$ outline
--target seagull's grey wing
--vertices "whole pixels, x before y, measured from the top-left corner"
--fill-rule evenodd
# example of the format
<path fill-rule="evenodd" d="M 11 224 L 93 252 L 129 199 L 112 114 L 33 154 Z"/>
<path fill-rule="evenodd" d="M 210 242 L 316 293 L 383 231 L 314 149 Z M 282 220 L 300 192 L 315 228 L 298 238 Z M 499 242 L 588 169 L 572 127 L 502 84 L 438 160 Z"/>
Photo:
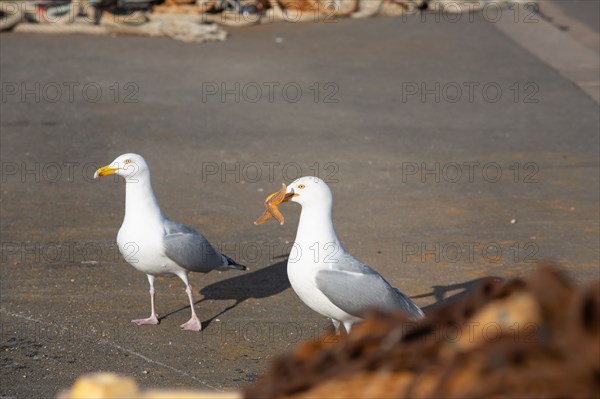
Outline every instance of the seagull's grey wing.
<path fill-rule="evenodd" d="M 172 260 L 180 266 L 190 271 L 205 273 L 223 266 L 224 264 L 224 259 L 203 236 L 193 229 L 184 225 L 167 219 L 164 223 L 165 230 L 164 243 L 164 250 L 167 257 Z"/>
<path fill-rule="evenodd" d="M 354 316 L 363 318 L 369 309 L 374 308 L 385 310 L 400 310 L 406 313 L 410 318 L 419 318 L 423 316 L 422 310 L 405 295 L 393 287 L 377 272 L 348 255 L 344 255 L 338 258 L 332 269 L 319 271 L 315 277 L 316 285 L 331 302 L 344 311 Z"/>

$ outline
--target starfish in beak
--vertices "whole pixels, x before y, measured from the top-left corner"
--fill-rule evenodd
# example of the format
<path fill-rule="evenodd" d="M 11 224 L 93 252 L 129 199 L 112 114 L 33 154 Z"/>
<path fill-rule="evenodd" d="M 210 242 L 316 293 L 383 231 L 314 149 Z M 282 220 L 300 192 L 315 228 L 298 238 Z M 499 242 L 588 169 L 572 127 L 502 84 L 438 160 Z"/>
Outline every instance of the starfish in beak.
<path fill-rule="evenodd" d="M 286 202 L 295 195 L 292 193 L 286 193 L 286 185 L 282 182 L 282 188 L 277 192 L 270 194 L 266 199 L 264 204 L 265 206 L 265 210 L 261 216 L 253 223 L 256 225 L 262 224 L 268 220 L 273 217 L 282 225 L 284 224 L 284 218 L 278 209 L 278 205 L 285 202 Z"/>

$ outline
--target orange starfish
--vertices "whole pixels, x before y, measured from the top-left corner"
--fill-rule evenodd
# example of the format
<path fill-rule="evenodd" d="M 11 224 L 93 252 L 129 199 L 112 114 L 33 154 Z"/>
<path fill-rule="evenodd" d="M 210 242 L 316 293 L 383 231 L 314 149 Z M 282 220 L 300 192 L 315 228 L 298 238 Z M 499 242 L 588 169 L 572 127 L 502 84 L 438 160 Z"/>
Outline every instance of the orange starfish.
<path fill-rule="evenodd" d="M 253 223 L 256 225 L 260 225 L 268 220 L 273 216 L 282 226 L 284 223 L 284 218 L 278 209 L 278 205 L 290 199 L 292 195 L 286 195 L 286 185 L 282 182 L 282 187 L 279 191 L 269 195 L 266 199 L 264 204 L 265 206 L 265 210 L 263 214 Z"/>

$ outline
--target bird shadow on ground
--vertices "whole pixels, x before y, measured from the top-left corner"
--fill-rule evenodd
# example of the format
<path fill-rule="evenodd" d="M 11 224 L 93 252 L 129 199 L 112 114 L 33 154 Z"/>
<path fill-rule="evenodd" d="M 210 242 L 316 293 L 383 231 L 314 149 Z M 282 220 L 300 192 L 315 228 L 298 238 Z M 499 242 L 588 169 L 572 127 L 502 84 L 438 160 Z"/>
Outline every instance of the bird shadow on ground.
<path fill-rule="evenodd" d="M 278 294 L 290 287 L 290 285 L 287 274 L 287 259 L 255 271 L 245 272 L 235 276 L 209 285 L 199 290 L 203 298 L 195 302 L 194 306 L 205 300 L 235 300 L 235 303 L 227 307 L 215 315 L 201 323 L 204 329 L 215 319 L 250 298 L 267 298 Z M 189 305 L 173 311 L 161 317 L 160 320 L 164 319 L 172 315 L 189 308 Z"/>
<path fill-rule="evenodd" d="M 423 294 L 419 294 L 411 297 L 411 299 L 433 297 L 436 302 L 424 307 L 423 310 L 426 313 L 439 307 L 444 304 L 456 301 L 466 297 L 473 291 L 473 289 L 483 282 L 493 280 L 500 281 L 504 279 L 494 276 L 492 277 L 483 277 L 460 283 L 445 285 L 435 285 L 431 287 L 431 291 Z M 455 291 L 460 291 L 452 295 L 447 295 Z"/>

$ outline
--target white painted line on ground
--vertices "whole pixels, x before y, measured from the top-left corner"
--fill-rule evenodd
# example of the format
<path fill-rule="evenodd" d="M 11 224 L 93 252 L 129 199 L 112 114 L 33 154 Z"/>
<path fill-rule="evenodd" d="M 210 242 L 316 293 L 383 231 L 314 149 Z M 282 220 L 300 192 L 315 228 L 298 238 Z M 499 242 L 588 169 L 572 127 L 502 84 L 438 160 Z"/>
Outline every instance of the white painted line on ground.
<path fill-rule="evenodd" d="M 494 26 L 508 37 L 557 71 L 562 75 L 576 84 L 579 88 L 590 96 L 595 102 L 600 103 L 600 55 L 596 52 L 575 39 L 540 17 L 535 22 L 521 21 L 516 22 L 510 18 L 501 18 Z"/>

